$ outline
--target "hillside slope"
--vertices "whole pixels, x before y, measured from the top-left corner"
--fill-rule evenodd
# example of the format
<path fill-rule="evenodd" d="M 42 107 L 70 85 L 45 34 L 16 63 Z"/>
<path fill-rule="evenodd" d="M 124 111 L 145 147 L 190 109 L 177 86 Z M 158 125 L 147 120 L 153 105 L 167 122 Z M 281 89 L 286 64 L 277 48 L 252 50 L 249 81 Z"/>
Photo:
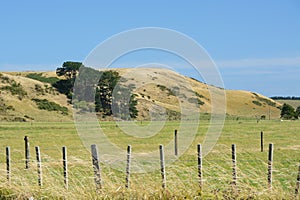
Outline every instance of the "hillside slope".
<path fill-rule="evenodd" d="M 138 96 L 140 116 L 142 118 L 149 118 L 149 108 L 154 107 L 158 105 L 170 110 L 178 112 L 180 111 L 179 101 L 184 101 L 192 109 L 200 109 L 200 113 L 211 113 L 211 100 L 212 96 L 210 92 L 214 91 L 212 86 L 210 86 L 191 78 L 183 76 L 170 70 L 157 68 L 146 68 L 148 69 L 139 68 L 137 69 L 118 69 L 119 73 L 124 77 L 125 77 L 130 84 L 135 84 L 136 88 L 134 91 Z M 227 101 L 226 112 L 228 116 L 241 117 L 261 118 L 261 116 L 265 116 L 267 120 L 269 117 L 273 119 L 280 117 L 280 109 L 281 104 L 267 97 L 253 92 L 236 90 L 226 90 L 225 92 Z"/>
<path fill-rule="evenodd" d="M 157 68 L 136 68 L 132 69 L 115 69 L 121 74 L 126 85 L 134 86 L 134 92 L 138 101 L 137 107 L 139 111 L 138 120 L 146 120 L 152 118 L 160 119 L 163 113 L 167 113 L 170 120 L 175 120 L 180 118 L 180 113 L 182 106 L 191 110 L 199 109 L 201 113 L 211 113 L 211 96 L 209 88 L 213 87 L 200 82 L 194 79 L 188 78 L 170 70 Z M 37 74 L 33 72 L 24 72 L 6 73 L 2 72 L 0 76 L 0 121 L 68 121 L 72 120 L 72 109 L 65 95 L 59 94 L 50 84 L 28 78 L 28 74 Z M 230 90 L 226 90 L 227 108 L 226 112 L 228 116 L 237 117 L 248 117 L 259 118 L 264 115 L 267 118 L 280 118 L 280 108 L 281 104 L 259 94 L 246 91 Z M 42 72 L 39 76 L 57 78 L 54 72 Z M 50 112 L 47 106 L 49 104 L 59 109 Z M 41 102 L 46 105 L 46 110 L 39 105 Z M 68 109 L 68 114 L 63 110 Z"/>
<path fill-rule="evenodd" d="M 0 73 L 0 118 L 1 121 L 68 121 L 72 120 L 72 116 L 71 107 L 67 100 L 66 96 L 61 94 L 54 88 L 48 83 L 42 83 L 42 82 L 24 77 L 19 73 L 15 75 L 4 73 Z"/>

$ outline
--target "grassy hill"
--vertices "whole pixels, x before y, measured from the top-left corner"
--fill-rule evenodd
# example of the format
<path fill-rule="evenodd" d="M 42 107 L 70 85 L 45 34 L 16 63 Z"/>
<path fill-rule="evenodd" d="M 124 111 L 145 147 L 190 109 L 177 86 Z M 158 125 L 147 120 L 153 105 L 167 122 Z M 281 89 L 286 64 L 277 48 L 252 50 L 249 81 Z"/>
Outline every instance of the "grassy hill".
<path fill-rule="evenodd" d="M 70 121 L 72 118 L 71 107 L 67 100 L 66 96 L 59 93 L 56 89 L 52 87 L 50 83 L 47 83 L 35 80 L 25 77 L 28 73 L 0 73 L 0 93 L 1 91 L 0 103 L 1 107 L 0 112 L 0 120 L 3 121 Z"/>
<path fill-rule="evenodd" d="M 200 109 L 200 113 L 211 113 L 212 108 L 211 103 L 211 96 L 209 88 L 213 87 L 166 69 L 152 68 L 139 68 L 137 69 L 116 69 L 124 79 L 127 85 L 135 86 L 134 92 L 137 96 L 138 103 L 137 107 L 139 111 L 138 120 L 146 120 L 152 118 L 149 116 L 159 117 L 161 113 L 166 112 L 170 120 L 177 120 L 180 116 L 180 110 L 183 104 L 190 109 Z M 59 79 L 54 72 L 12 72 L 8 73 L 2 72 L 0 75 L 0 121 L 68 121 L 72 120 L 72 109 L 65 95 L 59 93 L 51 84 Z M 231 117 L 244 117 L 259 118 L 264 115 L 267 118 L 280 118 L 280 104 L 262 95 L 253 92 L 233 90 L 226 90 L 227 108 L 227 115 Z"/>
<path fill-rule="evenodd" d="M 211 113 L 211 96 L 209 88 L 213 87 L 188 77 L 183 76 L 172 71 L 164 69 L 150 68 L 144 69 L 140 68 L 138 69 L 123 69 L 118 71 L 129 81 L 130 84 L 135 84 L 136 87 L 135 92 L 138 96 L 139 105 L 138 105 L 140 113 L 144 118 L 148 118 L 147 111 L 152 106 L 158 105 L 170 110 L 178 112 L 181 111 L 177 97 L 180 96 L 180 100 L 183 100 L 189 103 L 190 108 L 200 109 L 200 113 Z M 264 115 L 268 118 L 280 118 L 280 108 L 281 104 L 267 97 L 253 92 L 236 90 L 226 90 L 227 109 L 226 110 L 228 116 L 237 117 L 242 117 L 259 118 Z M 181 91 L 176 94 L 176 90 L 179 87 Z"/>

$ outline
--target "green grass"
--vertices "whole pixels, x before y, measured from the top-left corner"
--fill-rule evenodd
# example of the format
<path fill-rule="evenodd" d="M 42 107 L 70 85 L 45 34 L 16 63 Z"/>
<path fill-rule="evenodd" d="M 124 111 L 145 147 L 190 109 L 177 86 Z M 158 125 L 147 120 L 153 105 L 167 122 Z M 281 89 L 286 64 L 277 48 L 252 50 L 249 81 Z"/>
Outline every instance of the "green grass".
<path fill-rule="evenodd" d="M 300 121 L 262 121 L 258 123 L 254 120 L 227 120 L 222 133 L 216 146 L 203 160 L 203 166 L 204 186 L 201 192 L 198 187 L 196 145 L 202 143 L 209 125 L 207 120 L 202 120 L 192 145 L 174 164 L 166 166 L 167 180 L 167 192 L 162 192 L 161 187 L 161 180 L 158 160 L 157 169 L 152 172 L 143 174 L 131 174 L 131 189 L 125 190 L 125 166 L 123 171 L 114 170 L 107 164 L 101 163 L 104 186 L 101 192 L 95 192 L 90 153 L 83 145 L 77 134 L 74 123 L 0 123 L 0 135 L 2 152 L 0 156 L 0 196 L 24 199 L 34 196 L 35 198 L 68 199 L 128 199 L 132 198 L 147 199 L 184 199 L 201 198 L 205 199 L 226 198 L 283 199 L 293 199 L 300 156 Z M 158 149 L 158 144 L 166 144 L 172 140 L 174 129 L 178 129 L 179 123 L 170 121 L 166 123 L 162 130 L 154 136 L 146 139 L 140 139 L 128 136 L 120 131 L 115 122 L 101 122 L 101 126 L 111 141 L 113 143 L 125 150 L 128 144 L 132 145 L 132 152 L 148 152 Z M 273 191 L 269 193 L 267 182 L 267 149 L 269 143 L 274 143 L 274 158 Z M 237 189 L 234 193 L 230 184 L 231 180 L 231 146 L 234 142 L 237 146 L 238 182 Z M 61 147 L 65 145 L 68 149 L 69 173 L 69 190 L 64 189 L 63 184 Z M 44 185 L 41 189 L 37 185 L 37 177 L 34 146 L 40 146 L 42 159 Z M 5 152 L 5 146 L 10 146 L 12 161 L 12 180 L 9 186 L 6 181 Z M 24 139 L 25 134 L 30 138 L 31 168 L 25 171 L 24 154 Z M 260 152 L 260 131 L 264 131 L 265 139 L 264 152 Z M 149 122 L 135 123 L 140 126 L 147 126 Z M 100 154 L 101 160 L 101 147 L 98 147 Z M 126 153 L 123 158 L 126 160 Z"/>

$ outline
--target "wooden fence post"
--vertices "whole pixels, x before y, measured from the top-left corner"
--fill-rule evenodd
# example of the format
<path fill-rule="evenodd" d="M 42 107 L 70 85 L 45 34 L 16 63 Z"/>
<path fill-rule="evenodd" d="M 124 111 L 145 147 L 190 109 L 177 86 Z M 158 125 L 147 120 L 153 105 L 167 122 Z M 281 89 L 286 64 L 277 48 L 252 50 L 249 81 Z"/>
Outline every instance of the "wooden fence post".
<path fill-rule="evenodd" d="M 65 188 L 68 189 L 68 171 L 67 156 L 67 147 L 65 146 L 62 147 L 63 161 L 63 170 L 64 180 Z"/>
<path fill-rule="evenodd" d="M 296 185 L 295 194 L 298 195 L 300 191 L 300 163 L 299 165 L 298 172 Z"/>
<path fill-rule="evenodd" d="M 11 172 L 10 168 L 11 164 L 9 163 L 11 163 L 10 156 L 10 148 L 8 145 L 6 148 L 6 164 L 7 168 L 6 166 L 7 170 L 7 180 L 9 184 L 11 180 Z"/>
<path fill-rule="evenodd" d="M 37 146 L 35 147 L 36 153 L 37 164 L 38 178 L 38 184 L 41 188 L 42 184 L 42 168 L 41 159 L 40 150 L 39 146 Z"/>
<path fill-rule="evenodd" d="M 102 189 L 102 187 L 101 172 L 99 164 L 98 149 L 96 145 L 94 144 L 92 145 L 91 145 L 92 161 L 94 173 L 94 179 L 96 187 L 96 190 Z"/>
<path fill-rule="evenodd" d="M 262 153 L 264 149 L 263 148 L 264 144 L 263 146 L 263 131 L 261 131 L 261 151 Z"/>
<path fill-rule="evenodd" d="M 131 147 L 132 146 L 128 145 L 127 150 L 127 160 L 126 173 L 126 177 L 125 182 L 126 180 L 125 186 L 126 188 L 130 188 L 130 171 L 131 155 Z"/>
<path fill-rule="evenodd" d="M 232 144 L 232 170 L 233 182 L 232 182 L 234 186 L 237 185 L 237 166 L 236 151 L 236 145 L 234 144 Z"/>
<path fill-rule="evenodd" d="M 273 156 L 273 144 L 271 143 L 269 144 L 269 148 L 268 163 L 268 182 L 269 190 L 272 190 L 272 172 Z"/>
<path fill-rule="evenodd" d="M 30 151 L 29 144 L 29 140 L 28 136 L 26 136 L 24 137 L 25 145 L 25 168 L 28 169 L 29 169 L 30 165 Z"/>
<path fill-rule="evenodd" d="M 203 184 L 202 177 L 202 148 L 201 144 L 199 144 L 197 145 L 198 161 L 198 172 L 199 186 L 202 191 Z"/>
<path fill-rule="evenodd" d="M 175 128 L 174 137 L 174 146 L 175 150 L 174 148 L 175 152 L 175 156 L 178 156 L 178 140 L 177 131 Z"/>
<path fill-rule="evenodd" d="M 162 187 L 165 191 L 166 187 L 166 178 L 165 167 L 164 154 L 164 150 L 163 145 L 159 145 L 160 155 L 160 165 L 161 169 L 162 183 Z"/>

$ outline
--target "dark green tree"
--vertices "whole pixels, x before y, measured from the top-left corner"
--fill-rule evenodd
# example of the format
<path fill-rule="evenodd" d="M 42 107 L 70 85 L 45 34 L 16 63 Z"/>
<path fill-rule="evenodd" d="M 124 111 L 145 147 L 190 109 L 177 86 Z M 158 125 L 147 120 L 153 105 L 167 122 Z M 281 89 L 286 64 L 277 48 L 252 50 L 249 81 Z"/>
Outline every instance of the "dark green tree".
<path fill-rule="evenodd" d="M 108 71 L 103 71 L 101 75 L 100 74 L 100 79 L 98 85 L 96 89 L 95 102 L 95 106 L 96 112 L 100 112 L 107 116 L 112 116 L 126 120 L 130 120 L 130 118 L 136 118 L 138 114 L 138 110 L 136 108 L 137 104 L 137 100 L 135 99 L 136 95 L 132 94 L 132 86 L 127 87 L 121 84 L 118 84 L 119 81 L 123 81 L 120 76 L 118 72 L 110 70 Z"/>
<path fill-rule="evenodd" d="M 82 111 L 91 111 L 95 107 L 95 111 L 101 113 L 106 116 L 111 116 L 115 114 L 122 119 L 127 120 L 137 117 L 138 112 L 136 108 L 137 104 L 136 96 L 132 94 L 132 86 L 125 87 L 117 83 L 120 81 L 121 77 L 117 71 L 107 70 L 101 72 L 91 68 L 83 66 L 81 62 L 73 62 L 69 61 L 63 63 L 62 67 L 57 68 L 56 72 L 58 76 L 62 76 L 65 78 L 53 84 L 61 93 L 66 94 L 69 99 L 72 99 L 72 102 L 76 108 Z M 113 112 L 113 108 L 117 108 L 118 112 Z M 119 92 L 112 95 L 115 89 Z"/>
<path fill-rule="evenodd" d="M 120 78 L 119 74 L 115 71 L 110 70 L 108 71 L 103 71 L 100 76 L 100 78 L 98 84 L 96 88 L 95 101 L 95 106 L 96 112 L 101 112 L 105 115 L 109 116 L 112 115 L 112 93 Z"/>
<path fill-rule="evenodd" d="M 70 100 L 72 97 L 72 92 L 75 80 L 78 73 L 79 69 L 82 65 L 82 63 L 80 62 L 76 62 L 68 61 L 63 63 L 62 67 L 57 68 L 56 73 L 58 76 L 62 76 L 66 78 L 53 84 L 53 86 L 57 88 L 61 94 L 62 93 L 65 94 Z"/>
<path fill-rule="evenodd" d="M 299 117 L 300 115 L 300 106 L 298 106 L 295 112 L 296 112 L 296 116 Z"/>
<path fill-rule="evenodd" d="M 136 107 L 138 103 L 135 97 L 137 96 L 136 94 L 132 94 L 130 97 L 129 113 L 131 118 L 135 119 L 138 115 L 138 111 Z"/>
<path fill-rule="evenodd" d="M 134 94 L 132 94 L 132 92 L 130 89 L 130 87 L 126 87 L 122 85 L 118 85 L 115 89 L 113 96 L 112 109 L 114 117 L 116 117 L 124 120 L 128 120 L 136 118 L 138 114 L 138 111 L 136 107 L 137 105 L 137 100 L 135 99 L 136 95 Z"/>
<path fill-rule="evenodd" d="M 281 110 L 281 118 L 284 119 L 293 119 L 297 118 L 295 110 L 291 105 L 284 103 Z"/>
<path fill-rule="evenodd" d="M 63 63 L 62 67 L 57 68 L 56 73 L 59 76 L 63 76 L 67 78 L 65 79 L 75 79 L 78 73 L 79 69 L 82 65 L 82 64 L 83 63 L 79 62 L 68 61 Z"/>
<path fill-rule="evenodd" d="M 75 81 L 74 86 L 73 93 L 74 91 L 73 100 L 77 100 L 78 102 L 83 101 L 87 102 L 88 103 L 93 103 L 95 99 L 95 91 L 101 72 L 92 68 L 81 66 Z"/>

